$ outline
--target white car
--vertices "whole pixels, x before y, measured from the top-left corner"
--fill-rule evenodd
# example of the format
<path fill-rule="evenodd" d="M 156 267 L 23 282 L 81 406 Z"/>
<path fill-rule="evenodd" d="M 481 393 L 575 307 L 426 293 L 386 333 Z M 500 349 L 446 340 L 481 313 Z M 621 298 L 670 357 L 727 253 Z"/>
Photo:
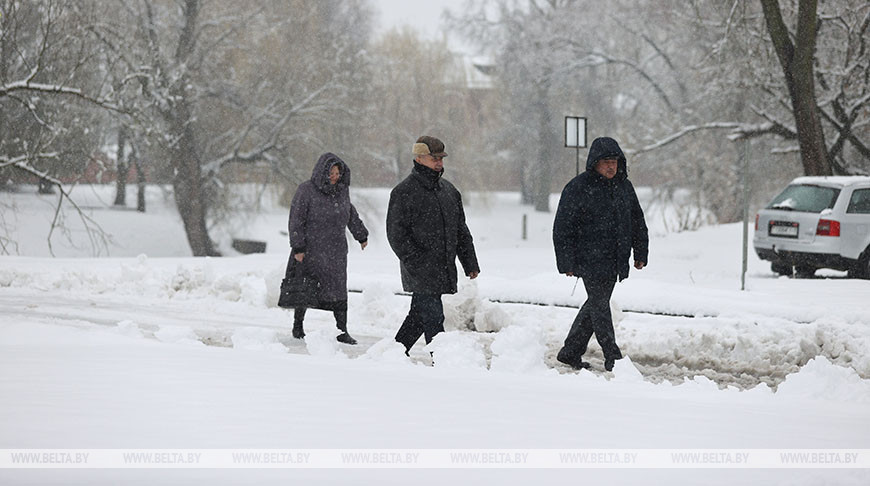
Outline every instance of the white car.
<path fill-rule="evenodd" d="M 818 268 L 826 268 L 849 271 L 849 277 L 870 279 L 870 176 L 834 176 L 829 177 L 800 177 L 795 179 L 763 209 L 756 214 L 755 230 L 753 242 L 756 253 L 762 259 L 771 261 L 771 270 L 782 275 L 812 276 Z"/>

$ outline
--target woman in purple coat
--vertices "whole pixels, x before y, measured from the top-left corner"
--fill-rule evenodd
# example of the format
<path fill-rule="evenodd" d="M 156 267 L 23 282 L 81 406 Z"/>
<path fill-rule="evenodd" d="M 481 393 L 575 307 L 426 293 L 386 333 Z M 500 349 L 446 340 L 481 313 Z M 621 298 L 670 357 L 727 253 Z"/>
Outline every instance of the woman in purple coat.
<path fill-rule="evenodd" d="M 304 271 L 315 276 L 321 284 L 316 308 L 333 311 L 338 329 L 343 332 L 337 336 L 337 341 L 348 344 L 356 344 L 356 340 L 347 333 L 347 259 L 348 249 L 345 228 L 349 229 L 354 239 L 359 242 L 363 250 L 367 245 L 368 231 L 349 198 L 350 171 L 346 163 L 332 153 L 324 153 L 318 160 L 310 179 L 300 184 L 294 196 L 291 206 L 288 226 L 294 266 L 305 265 Z M 294 311 L 293 337 L 300 339 L 304 337 L 303 322 L 306 309 L 298 306 Z"/>

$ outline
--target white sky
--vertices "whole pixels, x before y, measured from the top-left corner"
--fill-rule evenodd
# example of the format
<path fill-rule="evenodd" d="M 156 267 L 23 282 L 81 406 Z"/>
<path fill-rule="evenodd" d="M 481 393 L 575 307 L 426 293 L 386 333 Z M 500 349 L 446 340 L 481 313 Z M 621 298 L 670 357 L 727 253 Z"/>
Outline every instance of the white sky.
<path fill-rule="evenodd" d="M 449 9 L 455 13 L 460 11 L 466 0 L 371 0 L 376 9 L 376 27 L 378 32 L 382 32 L 392 28 L 407 25 L 421 31 L 421 37 L 429 39 L 441 37 L 445 31 L 442 30 L 444 25 L 442 15 L 445 9 Z M 457 44 L 455 36 L 448 36 L 452 46 Z"/>

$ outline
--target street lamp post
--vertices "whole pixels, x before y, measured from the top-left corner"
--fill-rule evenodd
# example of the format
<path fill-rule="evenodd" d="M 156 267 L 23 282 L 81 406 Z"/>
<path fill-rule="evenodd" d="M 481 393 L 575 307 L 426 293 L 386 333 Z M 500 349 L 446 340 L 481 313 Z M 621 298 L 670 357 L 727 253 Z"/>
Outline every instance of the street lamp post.
<path fill-rule="evenodd" d="M 565 147 L 571 148 L 572 147 L 576 149 L 576 174 L 579 175 L 580 171 L 580 148 L 586 148 L 587 131 L 586 118 L 574 116 L 565 116 Z"/>

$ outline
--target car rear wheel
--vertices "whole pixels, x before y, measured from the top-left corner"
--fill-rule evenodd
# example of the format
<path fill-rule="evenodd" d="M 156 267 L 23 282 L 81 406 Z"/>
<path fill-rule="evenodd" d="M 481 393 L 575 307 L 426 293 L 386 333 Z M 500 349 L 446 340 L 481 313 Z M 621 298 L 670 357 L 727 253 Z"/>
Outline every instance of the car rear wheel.
<path fill-rule="evenodd" d="M 816 269 L 815 267 L 804 265 L 795 265 L 795 276 L 798 278 L 810 278 L 814 277 Z"/>
<path fill-rule="evenodd" d="M 792 276 L 792 266 L 788 264 L 775 262 L 771 264 L 771 270 L 775 273 L 781 275 L 788 276 Z"/>
<path fill-rule="evenodd" d="M 849 272 L 849 278 L 870 279 L 870 247 L 862 253 L 857 262 Z"/>

